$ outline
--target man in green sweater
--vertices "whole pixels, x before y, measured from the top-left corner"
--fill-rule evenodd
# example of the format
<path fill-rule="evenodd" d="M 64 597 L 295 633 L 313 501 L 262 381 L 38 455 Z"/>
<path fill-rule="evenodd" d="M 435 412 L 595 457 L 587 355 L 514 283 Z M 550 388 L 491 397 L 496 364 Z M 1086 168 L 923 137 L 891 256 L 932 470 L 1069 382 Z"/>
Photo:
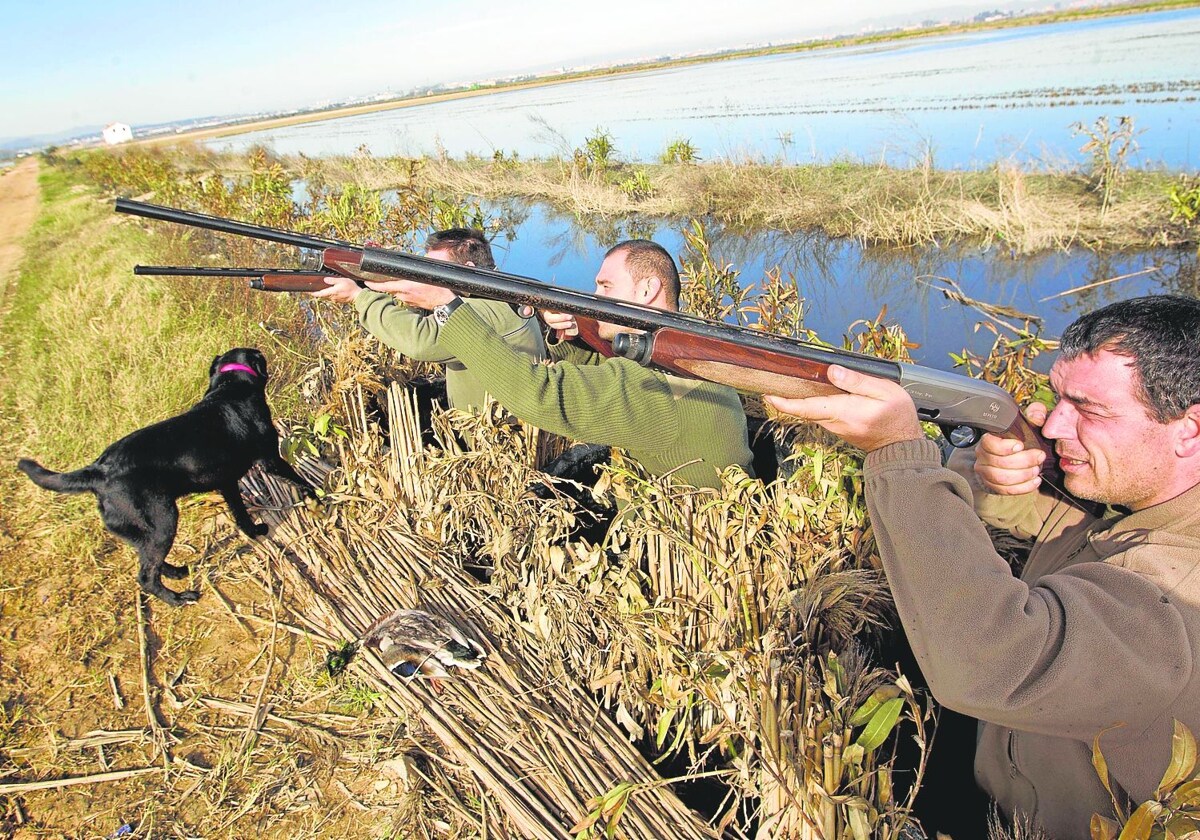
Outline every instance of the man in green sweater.
<path fill-rule="evenodd" d="M 520 418 L 543 429 L 578 440 L 621 447 L 656 476 L 667 474 L 695 487 L 719 487 L 719 471 L 735 463 L 752 473 L 745 415 L 737 393 L 730 387 L 668 375 L 623 358 L 602 358 L 565 340 L 550 350 L 557 363 L 546 366 L 512 350 L 493 327 L 450 290 L 413 281 L 393 281 L 385 285 L 407 304 L 431 310 L 442 323 L 440 343 L 467 367 L 507 409 Z M 668 310 L 677 310 L 680 288 L 678 273 L 670 254 L 651 241 L 633 240 L 617 245 L 607 253 L 596 278 L 596 295 Z M 546 314 L 547 323 L 571 337 L 570 317 Z M 610 324 L 600 324 L 600 335 L 610 339 L 619 328 Z M 384 284 L 367 283 L 370 289 Z"/>
<path fill-rule="evenodd" d="M 333 277 L 327 280 L 328 289 L 313 293 L 315 297 L 353 304 L 363 327 L 386 344 L 412 359 L 445 364 L 447 396 L 450 407 L 469 408 L 483 405 L 488 390 L 486 381 L 474 375 L 441 341 L 441 327 L 429 313 L 401 305 L 392 294 L 394 282 L 373 283 L 370 289 L 364 289 L 348 278 Z M 521 318 L 509 304 L 472 297 L 464 302 L 512 348 L 536 362 L 547 357 L 539 324 L 535 318 Z M 495 267 L 490 245 L 480 230 L 456 228 L 435 232 L 426 239 L 425 256 L 432 259 L 489 269 Z"/>
<path fill-rule="evenodd" d="M 831 366 L 829 379 L 846 394 L 797 400 L 769 399 L 780 410 L 818 423 L 865 450 L 866 501 L 901 621 L 936 700 L 981 720 L 975 763 L 975 778 L 1008 815 L 1031 821 L 1056 840 L 1088 839 L 1092 813 L 1113 818 L 1112 800 L 1092 766 L 1092 743 L 1098 737 L 1116 797 L 1127 807 L 1151 798 L 1171 759 L 1174 719 L 1200 734 L 1200 335 L 1200 300 L 1165 294 L 1116 303 L 1082 317 L 1066 330 L 1049 378 L 1059 400 L 1052 411 L 1035 402 L 1025 414 L 1054 445 L 1068 495 L 1045 485 L 1039 474 L 1045 454 L 1008 439 L 985 434 L 973 455 L 957 453 L 943 469 L 936 444 L 924 437 L 911 401 L 900 386 Z M 1038 540 L 1019 578 L 1013 577 L 975 514 L 992 524 Z M 1096 517 L 1075 498 L 1108 504 L 1108 514 Z"/>

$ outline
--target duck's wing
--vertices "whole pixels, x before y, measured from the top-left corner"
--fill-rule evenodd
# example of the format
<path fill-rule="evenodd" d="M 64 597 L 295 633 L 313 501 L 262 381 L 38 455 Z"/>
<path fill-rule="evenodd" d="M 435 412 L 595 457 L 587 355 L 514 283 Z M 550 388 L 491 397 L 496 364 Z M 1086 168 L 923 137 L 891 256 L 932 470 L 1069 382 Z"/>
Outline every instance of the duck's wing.
<path fill-rule="evenodd" d="M 402 677 L 410 677 L 419 671 L 423 676 L 442 677 L 448 676 L 438 651 L 433 651 L 420 647 L 409 645 L 392 643 L 381 649 L 381 657 L 389 670 Z"/>
<path fill-rule="evenodd" d="M 482 646 L 468 637 L 454 625 L 443 617 L 419 610 L 398 610 L 383 619 L 376 622 L 364 637 L 365 642 L 376 645 L 383 654 L 394 648 L 427 656 L 432 655 L 446 663 L 474 667 L 471 663 L 487 658 Z"/>

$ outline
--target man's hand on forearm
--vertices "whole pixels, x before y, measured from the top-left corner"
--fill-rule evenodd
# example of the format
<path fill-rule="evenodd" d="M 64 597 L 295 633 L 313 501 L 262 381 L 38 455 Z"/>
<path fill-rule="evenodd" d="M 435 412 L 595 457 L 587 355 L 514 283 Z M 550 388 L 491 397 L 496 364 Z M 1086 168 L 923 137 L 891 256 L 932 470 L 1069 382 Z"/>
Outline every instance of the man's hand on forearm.
<path fill-rule="evenodd" d="M 362 289 L 358 283 L 348 277 L 338 276 L 326 277 L 327 289 L 310 293 L 314 297 L 328 299 L 340 303 L 352 303 Z"/>
<path fill-rule="evenodd" d="M 777 396 L 766 396 L 766 401 L 781 412 L 816 423 L 867 453 L 899 441 L 924 439 L 924 435 L 911 398 L 898 383 L 852 371 L 838 365 L 830 365 L 827 373 L 830 383 L 847 393 L 796 399 L 789 399 Z"/>

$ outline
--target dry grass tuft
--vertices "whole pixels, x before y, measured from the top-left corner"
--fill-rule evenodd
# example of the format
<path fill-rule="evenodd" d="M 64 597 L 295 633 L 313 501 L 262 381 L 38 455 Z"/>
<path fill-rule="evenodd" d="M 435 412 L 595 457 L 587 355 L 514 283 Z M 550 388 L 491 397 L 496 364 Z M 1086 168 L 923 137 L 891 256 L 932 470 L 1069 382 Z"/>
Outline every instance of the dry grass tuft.
<path fill-rule="evenodd" d="M 1168 173 L 1130 172 L 1125 187 L 1104 215 L 1079 174 L 1032 173 L 1007 162 L 982 172 L 934 170 L 929 164 L 907 169 L 842 161 L 822 166 L 787 166 L 752 161 L 638 165 L 653 190 L 635 198 L 621 186 L 633 171 L 618 164 L 610 171 L 588 173 L 565 161 L 498 162 L 429 160 L 419 177 L 435 189 L 496 199 L 513 197 L 545 202 L 569 214 L 607 218 L 632 214 L 686 218 L 705 216 L 734 227 L 758 227 L 788 231 L 815 230 L 879 245 L 911 246 L 965 239 L 985 245 L 998 244 L 1022 255 L 1053 248 L 1170 246 L 1190 242 L 1188 231 L 1170 219 Z"/>

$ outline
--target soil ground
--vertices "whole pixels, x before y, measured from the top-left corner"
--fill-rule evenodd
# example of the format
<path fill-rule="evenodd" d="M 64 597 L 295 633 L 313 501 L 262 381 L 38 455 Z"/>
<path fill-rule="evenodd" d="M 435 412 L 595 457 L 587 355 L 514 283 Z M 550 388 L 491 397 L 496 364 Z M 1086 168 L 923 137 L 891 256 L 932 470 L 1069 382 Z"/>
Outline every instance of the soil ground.
<path fill-rule="evenodd" d="M 364 735 L 383 745 L 394 743 L 395 721 L 376 723 L 333 702 L 330 689 L 317 681 L 324 652 L 302 636 L 280 630 L 272 619 L 286 620 L 278 587 L 232 527 L 223 504 L 214 493 L 181 500 L 181 523 L 171 560 L 192 567 L 191 580 L 175 583 L 202 590 L 200 603 L 183 610 L 138 595 L 134 552 L 102 530 L 92 497 L 50 495 L 34 487 L 13 467 L 18 453 L 21 421 L 0 391 L 0 489 L 0 838 L 215 837 L 373 837 L 388 835 L 398 788 L 374 771 L 373 755 L 348 766 L 339 756 L 360 748 Z M 11 311 L 24 258 L 23 245 L 39 214 L 38 160 L 28 160 L 0 175 L 0 321 Z M 20 388 L 20 371 L 6 370 L 0 385 Z M 0 341 L 0 370 L 8 362 Z"/>
<path fill-rule="evenodd" d="M 23 255 L 21 243 L 36 216 L 38 205 L 37 177 L 38 165 L 36 158 L 28 158 L 20 164 L 0 174 L 0 290 L 6 290 L 10 278 L 14 275 Z"/>

